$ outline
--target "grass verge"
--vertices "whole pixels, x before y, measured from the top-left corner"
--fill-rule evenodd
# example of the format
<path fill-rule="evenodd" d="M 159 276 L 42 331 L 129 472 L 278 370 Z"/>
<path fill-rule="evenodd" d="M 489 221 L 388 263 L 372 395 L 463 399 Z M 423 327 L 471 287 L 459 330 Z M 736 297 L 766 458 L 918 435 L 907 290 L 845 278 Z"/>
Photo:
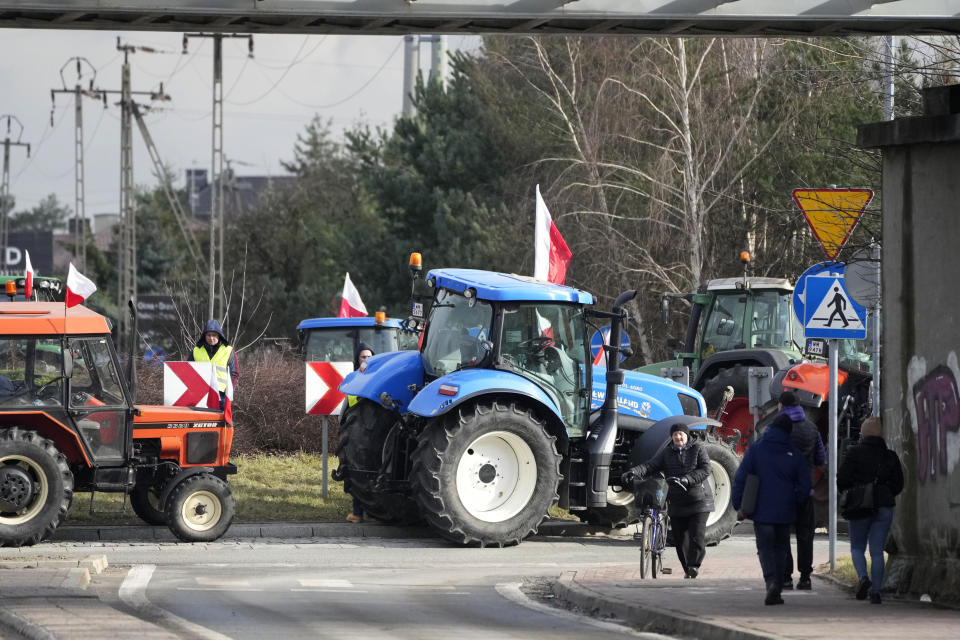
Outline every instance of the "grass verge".
<path fill-rule="evenodd" d="M 298 453 L 284 456 L 262 455 L 237 456 L 233 461 L 238 466 L 238 473 L 228 478 L 237 506 L 236 522 L 244 523 L 267 522 L 297 522 L 342 521 L 350 510 L 351 498 L 343 492 L 342 484 L 328 479 L 328 491 L 326 499 L 322 494 L 322 457 L 314 454 Z M 133 512 L 128 502 L 123 512 L 124 498 L 122 494 L 96 493 L 91 514 L 90 492 L 77 492 L 66 521 L 73 524 L 142 524 L 140 520 Z M 337 457 L 329 456 L 328 461 L 328 474 L 338 467 Z"/>

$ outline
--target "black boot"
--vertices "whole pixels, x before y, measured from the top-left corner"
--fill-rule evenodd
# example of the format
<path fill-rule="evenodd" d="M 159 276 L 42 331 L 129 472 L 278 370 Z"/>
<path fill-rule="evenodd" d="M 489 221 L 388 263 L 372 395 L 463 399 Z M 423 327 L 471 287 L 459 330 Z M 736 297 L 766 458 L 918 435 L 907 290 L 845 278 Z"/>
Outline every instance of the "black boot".
<path fill-rule="evenodd" d="M 781 585 L 771 584 L 767 586 L 766 596 L 764 602 L 765 605 L 773 605 L 784 604 L 784 601 L 781 596 Z"/>
<path fill-rule="evenodd" d="M 871 586 L 871 582 L 870 579 L 864 576 L 859 581 L 855 596 L 857 600 L 862 600 L 866 599 L 869 590 Z"/>

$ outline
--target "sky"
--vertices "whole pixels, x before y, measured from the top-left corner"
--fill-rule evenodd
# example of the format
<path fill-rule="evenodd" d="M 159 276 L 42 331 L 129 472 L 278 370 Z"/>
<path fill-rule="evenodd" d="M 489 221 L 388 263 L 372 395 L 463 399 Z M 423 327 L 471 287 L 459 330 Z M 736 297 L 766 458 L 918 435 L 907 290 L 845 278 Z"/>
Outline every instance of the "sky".
<path fill-rule="evenodd" d="M 136 52 L 130 55 L 132 88 L 141 91 L 156 90 L 161 82 L 172 99 L 144 117 L 162 159 L 175 170 L 181 188 L 185 168 L 210 168 L 213 45 L 209 38 L 189 39 L 187 53 L 183 55 L 181 32 L 50 31 L 0 29 L 0 116 L 15 115 L 24 126 L 20 140 L 32 144 L 30 159 L 21 147 L 11 149 L 10 190 L 16 201 L 16 212 L 34 206 L 51 193 L 74 210 L 74 95 L 57 93 L 51 119 L 51 89 L 65 88 L 59 70 L 74 56 L 86 58 L 96 71 L 94 81 L 96 88 L 120 90 L 123 55 L 117 48 L 117 37 L 124 43 L 155 48 L 159 53 Z M 402 109 L 403 39 L 397 36 L 254 35 L 254 58 L 247 56 L 247 40 L 228 38 L 223 40 L 224 153 L 237 175 L 283 175 L 281 160 L 290 160 L 296 137 L 315 114 L 331 122 L 332 130 L 338 134 L 359 124 L 390 126 Z M 119 206 L 119 166 L 120 112 L 113 94 L 106 109 L 101 101 L 84 97 L 85 179 L 86 216 L 92 220 L 97 213 L 116 213 Z M 156 186 L 151 160 L 134 126 L 134 172 L 137 185 Z M 481 39 L 471 36 L 450 36 L 449 49 L 478 49 Z M 67 89 L 73 89 L 77 79 L 74 62 L 62 69 Z M 429 44 L 421 44 L 421 69 L 429 69 Z M 84 64 L 84 87 L 94 75 Z M 10 139 L 18 138 L 15 126 Z"/>

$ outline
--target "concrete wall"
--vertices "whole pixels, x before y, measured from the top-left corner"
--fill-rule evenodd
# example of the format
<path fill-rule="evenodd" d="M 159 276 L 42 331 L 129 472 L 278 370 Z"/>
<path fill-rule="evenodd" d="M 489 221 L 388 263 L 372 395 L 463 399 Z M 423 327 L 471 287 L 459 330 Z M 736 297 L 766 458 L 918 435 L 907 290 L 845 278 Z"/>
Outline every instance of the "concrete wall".
<path fill-rule="evenodd" d="M 927 593 L 936 599 L 960 600 L 960 417 L 960 86 L 928 89 L 924 116 L 862 126 L 857 141 L 863 147 L 883 150 L 883 311 L 882 402 L 885 436 L 889 446 L 898 452 L 904 465 L 906 489 L 898 501 L 889 549 L 892 553 L 884 587 L 917 594 Z"/>

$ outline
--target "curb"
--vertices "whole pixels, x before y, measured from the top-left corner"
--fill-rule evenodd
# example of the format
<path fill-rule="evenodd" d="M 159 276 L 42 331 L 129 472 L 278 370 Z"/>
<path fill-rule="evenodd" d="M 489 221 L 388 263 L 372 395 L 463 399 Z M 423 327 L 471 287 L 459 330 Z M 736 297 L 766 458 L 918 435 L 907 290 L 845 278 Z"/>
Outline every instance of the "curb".
<path fill-rule="evenodd" d="M 595 618 L 599 615 L 614 616 L 639 627 L 644 631 L 667 634 L 673 637 L 678 636 L 700 638 L 711 638 L 711 640 L 771 640 L 777 637 L 746 630 L 733 625 L 699 619 L 682 614 L 632 603 L 609 600 L 604 596 L 576 583 L 576 571 L 565 571 L 553 585 L 553 592 L 555 596 L 586 610 Z"/>
<path fill-rule="evenodd" d="M 8 611 L 0 605 L 0 629 L 6 628 L 11 630 L 28 640 L 56 640 L 55 636 L 42 627 L 29 622 L 18 616 Z"/>
<path fill-rule="evenodd" d="M 350 538 L 417 539 L 430 538 L 440 540 L 439 535 L 427 526 L 399 526 L 377 523 L 366 523 L 356 524 L 335 522 L 298 524 L 280 523 L 248 524 L 234 524 L 220 540 L 230 540 L 261 538 Z M 58 528 L 49 542 L 124 542 L 137 541 L 181 543 L 166 526 L 126 525 L 65 525 Z M 617 531 L 611 532 L 603 528 L 572 520 L 554 519 L 542 522 L 535 536 L 552 537 L 580 537 L 617 538 Z M 76 566 L 75 561 L 64 561 L 66 566 Z"/>

